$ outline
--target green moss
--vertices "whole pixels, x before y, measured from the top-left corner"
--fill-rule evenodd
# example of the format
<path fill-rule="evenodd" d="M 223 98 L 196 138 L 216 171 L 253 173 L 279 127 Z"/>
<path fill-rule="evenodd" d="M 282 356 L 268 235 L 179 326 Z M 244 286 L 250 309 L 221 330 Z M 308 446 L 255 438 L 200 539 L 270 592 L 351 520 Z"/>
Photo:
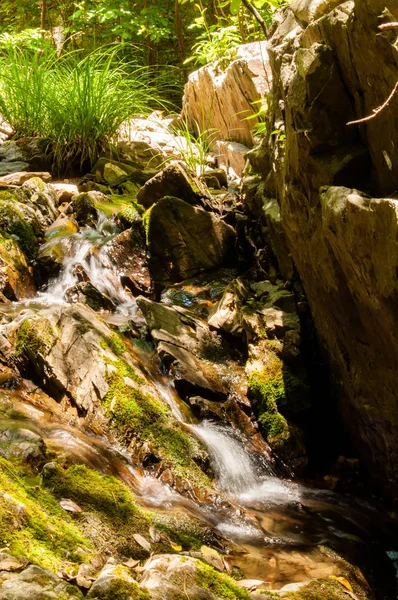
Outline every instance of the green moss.
<path fill-rule="evenodd" d="M 134 518 L 139 512 L 132 493 L 125 485 L 113 477 L 101 474 L 82 465 L 73 465 L 65 471 L 60 468 L 50 472 L 45 481 L 48 488 L 52 489 L 56 497 L 64 497 L 73 498 L 79 505 L 93 509 L 97 512 L 114 519 L 129 520 Z"/>
<path fill-rule="evenodd" d="M 324 578 L 320 579 L 316 579 L 296 592 L 286 592 L 284 597 L 293 600 L 345 600 L 349 597 L 347 593 L 347 589 L 340 583 L 329 578 Z"/>
<path fill-rule="evenodd" d="M 198 567 L 195 573 L 195 584 L 203 588 L 210 590 L 216 597 L 228 600 L 249 600 L 250 597 L 247 591 L 236 585 L 236 583 L 228 576 L 217 571 L 209 565 L 202 563 Z"/>
<path fill-rule="evenodd" d="M 19 357 L 24 354 L 34 357 L 38 354 L 46 355 L 51 347 L 54 337 L 54 332 L 50 323 L 44 316 L 36 319 L 27 319 L 21 324 L 16 333 L 15 356 Z"/>
<path fill-rule="evenodd" d="M 142 218 L 142 222 L 144 227 L 146 238 L 146 242 L 148 245 L 149 241 L 150 223 L 151 213 L 155 205 L 155 204 L 147 210 L 143 215 Z"/>
<path fill-rule="evenodd" d="M 132 201 L 129 203 L 124 205 L 118 213 L 117 215 L 120 220 L 125 227 L 131 227 L 136 221 L 141 222 L 142 207 L 140 207 L 136 202 Z"/>
<path fill-rule="evenodd" d="M 112 333 L 111 336 L 102 341 L 100 345 L 104 349 L 110 348 L 115 355 L 118 356 L 128 351 L 127 347 L 121 337 L 116 333 Z"/>
<path fill-rule="evenodd" d="M 0 196 L 0 226 L 11 235 L 16 236 L 19 246 L 26 256 L 31 259 L 35 256 L 37 249 L 37 239 L 31 224 L 26 221 L 24 216 L 19 209 L 14 197 L 10 194 L 10 198 L 5 199 L 4 195 Z"/>
<path fill-rule="evenodd" d="M 79 530 L 70 517 L 59 505 L 53 496 L 41 487 L 29 487 L 27 473 L 20 468 L 16 469 L 11 462 L 0 457 L 0 539 L 3 546 L 9 548 L 10 553 L 16 556 L 23 556 L 40 566 L 54 570 L 58 569 L 67 554 L 71 560 L 79 562 L 85 558 L 79 549 L 86 548 L 86 554 L 91 552 L 92 544 Z"/>
<path fill-rule="evenodd" d="M 101 600 L 152 600 L 147 590 L 140 588 L 137 583 L 126 581 L 116 578 L 110 581 L 106 590 L 102 589 L 100 594 Z"/>

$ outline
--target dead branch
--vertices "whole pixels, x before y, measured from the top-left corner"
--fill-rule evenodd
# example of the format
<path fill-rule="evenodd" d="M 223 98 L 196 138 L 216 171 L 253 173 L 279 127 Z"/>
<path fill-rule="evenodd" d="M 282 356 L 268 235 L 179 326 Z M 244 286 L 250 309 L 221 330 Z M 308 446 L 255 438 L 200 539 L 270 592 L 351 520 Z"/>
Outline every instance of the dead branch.
<path fill-rule="evenodd" d="M 387 23 L 386 23 L 379 25 L 379 29 L 381 30 L 385 30 L 394 29 L 398 28 L 398 22 L 389 22 Z"/>
<path fill-rule="evenodd" d="M 243 5 L 252 13 L 255 19 L 256 19 L 263 31 L 266 39 L 267 39 L 268 35 L 266 24 L 264 20 L 254 5 L 253 5 L 247 0 L 242 0 Z"/>
<path fill-rule="evenodd" d="M 377 108 L 373 110 L 372 114 L 368 116 L 358 120 L 352 121 L 347 123 L 347 125 L 351 125 L 360 124 L 371 120 L 378 116 L 390 103 L 394 96 L 398 90 L 398 81 L 397 81 L 391 93 L 387 99 L 382 105 Z"/>

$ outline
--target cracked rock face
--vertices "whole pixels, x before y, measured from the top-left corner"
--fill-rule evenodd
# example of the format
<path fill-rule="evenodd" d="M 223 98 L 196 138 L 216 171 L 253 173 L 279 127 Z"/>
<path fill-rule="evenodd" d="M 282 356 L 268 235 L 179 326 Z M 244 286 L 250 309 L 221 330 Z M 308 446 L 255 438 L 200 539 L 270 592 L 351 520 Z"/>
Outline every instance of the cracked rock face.
<path fill-rule="evenodd" d="M 340 401 L 340 409 L 346 428 L 363 460 L 384 488 L 393 494 L 398 480 L 398 432 L 397 389 L 398 345 L 395 333 L 398 304 L 398 287 L 396 277 L 398 262 L 398 201 L 392 198 L 398 187 L 398 148 L 395 142 L 398 131 L 398 93 L 378 117 L 359 126 L 348 126 L 347 122 L 365 117 L 388 98 L 396 82 L 398 59 L 396 30 L 379 31 L 378 26 L 382 23 L 398 20 L 396 1 L 388 0 L 360 0 L 343 2 L 311 0 L 297 0 L 278 17 L 269 46 L 270 60 L 273 72 L 273 124 L 285 129 L 286 140 L 282 143 L 274 138 L 268 147 L 273 163 L 271 171 L 276 179 L 274 193 L 279 202 L 281 220 L 290 253 L 302 280 L 323 345 L 326 350 Z"/>
<path fill-rule="evenodd" d="M 195 126 L 203 127 L 203 120 L 205 119 L 204 127 L 212 131 L 216 131 L 218 140 L 233 140 L 250 147 L 254 144 L 252 129 L 257 119 L 243 120 L 247 116 L 253 114 L 257 109 L 253 110 L 253 102 L 257 101 L 269 91 L 271 78 L 266 47 L 266 42 L 255 42 L 238 47 L 235 58 L 225 70 L 214 63 L 201 68 L 191 74 L 185 87 L 183 110 L 189 121 Z"/>

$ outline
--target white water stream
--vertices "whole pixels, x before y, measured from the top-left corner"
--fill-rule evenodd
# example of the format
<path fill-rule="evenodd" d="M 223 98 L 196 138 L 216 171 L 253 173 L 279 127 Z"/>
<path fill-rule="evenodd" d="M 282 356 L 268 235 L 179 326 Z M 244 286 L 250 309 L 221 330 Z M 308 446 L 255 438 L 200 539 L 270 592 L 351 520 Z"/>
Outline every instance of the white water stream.
<path fill-rule="evenodd" d="M 126 316 L 132 317 L 136 314 L 137 308 L 135 300 L 127 294 L 121 283 L 119 274 L 110 259 L 106 245 L 118 232 L 112 220 L 107 218 L 103 213 L 99 213 L 99 218 L 96 228 L 85 228 L 76 233 L 69 234 L 59 233 L 55 229 L 40 249 L 41 254 L 50 254 L 54 253 L 62 257 L 62 267 L 58 276 L 50 280 L 45 290 L 39 292 L 35 301 L 48 305 L 65 304 L 65 292 L 79 281 L 78 269 L 82 270 L 92 285 L 115 302 L 118 312 Z"/>

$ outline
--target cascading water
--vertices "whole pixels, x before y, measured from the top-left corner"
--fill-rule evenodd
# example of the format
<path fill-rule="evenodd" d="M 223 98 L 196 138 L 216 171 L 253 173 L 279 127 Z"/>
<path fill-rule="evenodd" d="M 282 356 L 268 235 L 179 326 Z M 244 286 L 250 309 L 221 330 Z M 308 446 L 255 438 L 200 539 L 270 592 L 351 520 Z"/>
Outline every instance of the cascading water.
<path fill-rule="evenodd" d="M 262 457 L 258 457 L 258 461 L 245 450 L 242 440 L 237 439 L 237 433 L 229 426 L 208 421 L 204 421 L 201 425 L 190 426 L 191 430 L 201 439 L 208 449 L 216 476 L 219 489 L 224 492 L 230 497 L 245 505 L 256 503 L 266 504 L 279 503 L 286 503 L 299 500 L 299 493 L 298 486 L 283 481 L 275 476 L 271 464 Z"/>
<path fill-rule="evenodd" d="M 315 547 L 327 539 L 338 550 L 349 543 L 346 532 L 354 538 L 359 535 L 365 540 L 370 539 L 374 514 L 369 507 L 361 507 L 349 501 L 344 502 L 333 494 L 308 489 L 296 483 L 282 480 L 276 476 L 270 462 L 247 451 L 244 439 L 229 425 L 207 421 L 198 424 L 186 423 L 185 412 L 171 382 L 153 367 L 148 357 L 137 353 L 137 358 L 142 364 L 142 370 L 155 386 L 159 395 L 169 406 L 175 418 L 201 441 L 207 449 L 216 478 L 216 486 L 227 502 L 217 502 L 210 508 L 180 495 L 149 474 L 139 474 L 126 456 L 121 456 L 121 450 L 97 447 L 93 438 L 83 437 L 74 430 L 55 427 L 44 436 L 50 444 L 65 448 L 78 459 L 107 472 L 112 472 L 125 481 L 145 503 L 166 510 L 181 510 L 213 526 L 225 537 L 249 547 L 249 557 L 255 545 L 262 558 L 269 557 L 268 549 L 272 547 L 275 553 L 279 547 L 284 553 L 288 547 Z M 96 227 L 62 234 L 55 228 L 41 248 L 42 253 L 56 253 L 62 264 L 59 275 L 51 281 L 32 303 L 48 306 L 66 303 L 65 293 L 79 281 L 79 269 L 96 289 L 113 300 L 120 316 L 127 319 L 134 318 L 136 313 L 136 302 L 124 290 L 119 275 L 110 258 L 107 244 L 118 232 L 113 219 L 100 214 Z M 306 554 L 302 566 L 295 567 L 303 579 L 307 578 L 308 558 Z M 319 554 L 315 554 L 314 562 L 324 560 Z M 289 557 L 284 559 L 287 565 L 292 561 Z M 281 584 L 284 579 L 283 573 L 280 577 Z"/>
<path fill-rule="evenodd" d="M 128 316 L 134 316 L 136 312 L 136 304 L 134 299 L 127 294 L 120 281 L 120 277 L 110 259 L 106 245 L 118 232 L 113 219 L 100 212 L 98 220 L 95 228 L 87 227 L 76 233 L 59 234 L 56 229 L 50 233 L 49 238 L 40 248 L 39 254 L 50 255 L 55 252 L 61 257 L 62 263 L 60 274 L 49 282 L 45 290 L 38 293 L 38 301 L 48 305 L 64 303 L 66 291 L 78 282 L 77 268 L 81 268 L 92 285 L 115 302 L 117 306 L 117 311 Z"/>

